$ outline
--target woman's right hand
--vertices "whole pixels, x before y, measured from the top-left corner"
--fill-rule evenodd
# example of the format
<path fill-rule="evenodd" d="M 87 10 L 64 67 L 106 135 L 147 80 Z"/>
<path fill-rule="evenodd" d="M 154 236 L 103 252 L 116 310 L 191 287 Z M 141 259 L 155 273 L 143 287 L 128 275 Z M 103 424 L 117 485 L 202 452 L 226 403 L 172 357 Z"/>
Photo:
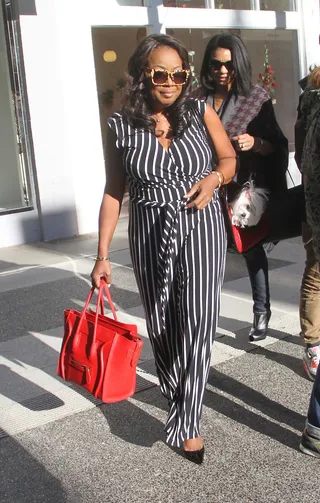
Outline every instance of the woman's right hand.
<path fill-rule="evenodd" d="M 100 284 L 100 278 L 104 278 L 108 286 L 110 286 L 112 277 L 111 276 L 111 265 L 109 260 L 99 260 L 101 261 L 97 261 L 93 269 L 91 274 L 92 284 L 94 287 L 99 288 Z"/>

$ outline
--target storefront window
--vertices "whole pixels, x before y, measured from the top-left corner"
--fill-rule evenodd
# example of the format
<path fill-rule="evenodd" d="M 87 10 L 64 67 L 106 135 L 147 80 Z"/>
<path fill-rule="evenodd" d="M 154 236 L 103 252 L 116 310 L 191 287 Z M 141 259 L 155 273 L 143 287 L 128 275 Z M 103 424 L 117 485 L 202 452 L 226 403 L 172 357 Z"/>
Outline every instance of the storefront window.
<path fill-rule="evenodd" d="M 251 6 L 251 4 L 250 0 L 215 0 L 215 8 L 218 9 L 225 9 L 244 10 L 250 10 Z"/>
<path fill-rule="evenodd" d="M 204 8 L 213 6 L 216 9 L 245 10 L 251 10 L 256 8 L 256 2 L 251 0 L 177 0 L 163 0 L 163 4 L 165 7 L 194 8 Z M 260 10 L 285 11 L 296 11 L 296 0 L 260 0 Z"/>
<path fill-rule="evenodd" d="M 32 207 L 29 179 L 29 170 L 31 166 L 30 132 L 27 114 L 23 68 L 18 20 L 13 11 L 11 0 L 6 0 L 3 4 L 3 11 L 0 7 L 0 107 L 1 111 L 0 132 L 1 167 L 0 174 L 0 213 Z"/>
<path fill-rule="evenodd" d="M 260 8 L 261 10 L 282 11 L 295 11 L 297 10 L 296 5 L 296 1 L 294 0 L 260 0 Z"/>
<path fill-rule="evenodd" d="M 100 108 L 101 131 L 103 140 L 105 139 L 106 131 L 106 119 L 115 111 L 120 109 L 123 89 L 125 81 L 125 74 L 128 61 L 135 48 L 146 35 L 146 27 L 137 28 L 133 27 L 126 27 L 122 28 L 118 27 L 113 28 L 104 27 L 106 28 L 93 28 L 92 32 L 96 77 L 97 90 Z"/>
<path fill-rule="evenodd" d="M 207 3 L 206 0 L 163 0 L 163 3 L 164 7 L 169 7 L 188 8 L 203 8 L 207 7 Z"/>
<path fill-rule="evenodd" d="M 144 0 L 117 0 L 117 3 L 122 6 L 143 6 L 144 4 Z"/>

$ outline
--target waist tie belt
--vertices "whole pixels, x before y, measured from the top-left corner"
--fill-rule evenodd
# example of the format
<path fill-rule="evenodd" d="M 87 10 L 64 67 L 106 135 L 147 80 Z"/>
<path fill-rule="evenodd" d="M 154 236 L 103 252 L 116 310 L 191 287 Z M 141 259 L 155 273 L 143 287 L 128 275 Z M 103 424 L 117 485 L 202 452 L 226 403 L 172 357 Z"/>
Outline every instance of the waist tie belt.
<path fill-rule="evenodd" d="M 166 204 L 167 212 L 163 229 L 162 237 L 159 245 L 158 272 L 157 279 L 158 277 L 157 288 L 158 300 L 161 306 L 161 313 L 162 327 L 165 328 L 165 314 L 167 305 L 168 305 L 170 293 L 170 288 L 173 278 L 173 272 L 174 266 L 173 262 L 175 246 L 174 245 L 178 230 L 178 215 L 179 211 L 188 211 L 183 208 L 188 204 L 184 201 L 178 201 L 180 202 Z"/>

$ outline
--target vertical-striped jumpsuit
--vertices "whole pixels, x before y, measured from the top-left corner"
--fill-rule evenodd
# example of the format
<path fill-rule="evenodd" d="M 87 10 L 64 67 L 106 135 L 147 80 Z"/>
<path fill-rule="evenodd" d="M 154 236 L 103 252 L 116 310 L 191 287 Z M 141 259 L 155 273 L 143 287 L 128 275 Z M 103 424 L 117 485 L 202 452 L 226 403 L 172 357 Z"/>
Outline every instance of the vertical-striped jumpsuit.
<path fill-rule="evenodd" d="M 208 145 L 203 120 L 206 105 L 204 101 L 194 100 L 190 106 L 191 123 L 179 138 L 174 138 L 168 151 L 160 144 L 153 132 L 133 128 L 123 118 L 121 113 L 115 113 L 107 122 L 116 134 L 116 145 L 121 150 L 123 163 L 129 178 L 130 210 L 129 219 L 129 241 L 134 272 L 145 311 L 148 332 L 153 350 L 162 393 L 168 399 L 169 412 L 165 430 L 168 444 L 180 447 L 183 441 L 200 435 L 199 427 L 204 393 L 210 366 L 211 350 L 215 335 L 220 305 L 220 296 L 225 266 L 226 240 L 224 222 L 217 190 L 211 201 L 204 210 L 185 209 L 186 201 L 183 197 L 196 182 L 211 173 L 211 151 Z"/>

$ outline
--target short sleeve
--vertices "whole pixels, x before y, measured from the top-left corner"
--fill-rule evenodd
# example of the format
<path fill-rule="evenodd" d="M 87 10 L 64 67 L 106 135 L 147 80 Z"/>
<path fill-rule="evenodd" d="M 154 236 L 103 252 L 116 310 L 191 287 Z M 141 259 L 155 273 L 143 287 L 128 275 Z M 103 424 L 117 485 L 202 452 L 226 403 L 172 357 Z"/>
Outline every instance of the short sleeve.
<path fill-rule="evenodd" d="M 207 105 L 205 100 L 199 100 L 201 99 L 197 100 L 197 103 L 199 111 L 201 116 L 204 117 L 204 116 L 206 109 Z"/>
<path fill-rule="evenodd" d="M 190 98 L 187 102 L 187 108 L 189 112 L 191 118 L 191 120 L 194 115 L 198 116 L 200 115 L 203 119 L 206 108 L 206 102 L 204 99 L 194 98 Z"/>
<path fill-rule="evenodd" d="M 123 119 L 122 115 L 118 112 L 117 112 L 108 118 L 107 123 L 108 127 L 115 133 L 116 137 L 116 147 L 119 149 L 123 147 L 124 131 L 124 126 Z"/>

